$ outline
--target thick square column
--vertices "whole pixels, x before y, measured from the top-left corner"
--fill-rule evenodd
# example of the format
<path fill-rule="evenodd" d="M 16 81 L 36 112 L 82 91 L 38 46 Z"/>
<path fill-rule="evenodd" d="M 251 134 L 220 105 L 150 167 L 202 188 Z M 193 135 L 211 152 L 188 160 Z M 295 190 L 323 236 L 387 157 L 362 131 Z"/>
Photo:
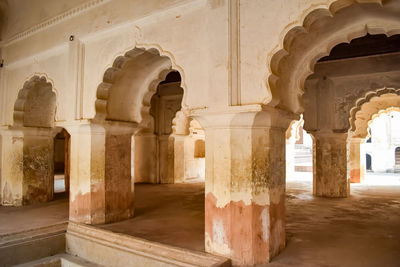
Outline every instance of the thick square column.
<path fill-rule="evenodd" d="M 1 155 L 2 161 L 1 172 L 2 180 L 1 184 L 2 196 L 2 205 L 10 205 L 14 206 L 34 204 L 35 203 L 47 202 L 53 199 L 54 187 L 54 174 L 53 167 L 54 163 L 53 154 L 53 134 L 51 128 L 19 127 L 1 131 L 2 138 Z"/>
<path fill-rule="evenodd" d="M 135 140 L 134 165 L 134 174 L 135 182 L 158 183 L 157 179 L 158 177 L 158 167 L 157 160 L 158 156 L 157 141 L 157 136 L 152 133 L 140 133 L 135 135 L 134 142 Z"/>
<path fill-rule="evenodd" d="M 54 189 L 54 136 L 52 128 L 34 128 L 26 127 L 24 130 L 24 157 L 23 159 L 24 163 L 23 168 L 24 173 L 23 194 L 23 204 L 31 204 L 51 201 L 53 199 Z"/>
<path fill-rule="evenodd" d="M 174 183 L 181 183 L 184 181 L 185 175 L 185 168 L 186 162 L 185 153 L 186 155 L 185 146 L 185 142 L 187 138 L 187 135 L 180 135 L 174 134 L 173 137 L 174 141 L 173 146 L 173 153 L 174 151 L 173 159 L 174 163 L 173 164 L 173 172 L 174 176 L 173 179 Z"/>
<path fill-rule="evenodd" d="M 0 167 L 1 175 L 0 185 L 1 195 L 1 205 L 8 206 L 20 206 L 23 202 L 23 181 L 24 177 L 23 170 L 23 147 L 24 135 L 22 130 L 5 129 L 0 131 L 1 137 L 1 151 L 0 149 L 1 157 Z"/>
<path fill-rule="evenodd" d="M 254 265 L 267 263 L 285 247 L 285 133 L 290 121 L 284 114 L 274 110 L 203 116 L 196 117 L 205 130 L 206 140 L 206 170 L 205 201 L 205 243 L 206 251 L 215 254 L 223 255 L 232 259 L 234 265 Z"/>
<path fill-rule="evenodd" d="M 365 162 L 364 164 L 365 159 L 362 159 L 360 155 L 364 155 L 361 150 L 361 144 L 364 143 L 365 139 L 363 138 L 351 138 L 350 141 L 350 156 L 349 160 L 350 166 L 350 182 L 353 183 L 361 183 L 364 181 L 365 173 Z"/>
<path fill-rule="evenodd" d="M 118 221 L 132 217 L 134 210 L 133 202 L 134 198 L 134 192 L 133 183 L 131 177 L 131 144 L 133 129 L 129 127 L 125 127 L 93 124 L 71 127 L 69 130 L 71 134 L 71 162 L 70 195 L 70 220 L 83 223 L 92 224 L 100 224 Z"/>
<path fill-rule="evenodd" d="M 347 176 L 347 133 L 336 133 L 329 131 L 324 132 L 320 131 L 316 132 L 312 132 L 314 139 L 313 153 L 314 155 L 313 159 L 314 195 L 324 197 L 347 197 L 349 194 L 349 184 Z"/>

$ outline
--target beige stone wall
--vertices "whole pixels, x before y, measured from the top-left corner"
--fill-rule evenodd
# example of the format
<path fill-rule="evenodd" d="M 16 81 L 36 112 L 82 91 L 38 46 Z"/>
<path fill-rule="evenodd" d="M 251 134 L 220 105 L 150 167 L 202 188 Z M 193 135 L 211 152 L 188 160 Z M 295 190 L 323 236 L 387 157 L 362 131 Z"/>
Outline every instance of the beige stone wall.
<path fill-rule="evenodd" d="M 172 153 L 180 168 L 174 168 L 174 181 L 203 164 L 193 153 L 196 138 L 186 131 L 189 117 L 197 118 L 205 132 L 206 148 L 206 251 L 231 257 L 234 265 L 265 264 L 285 246 L 285 133 L 290 121 L 295 120 L 304 111 L 305 129 L 313 132 L 315 140 L 315 186 L 317 195 L 343 197 L 348 194 L 346 141 L 350 109 L 361 96 L 349 92 L 351 88 L 364 94 L 377 86 L 397 86 L 399 63 L 389 64 L 392 69 L 386 70 L 383 58 L 372 64 L 360 62 L 348 72 L 341 73 L 340 61 L 334 68 L 337 74 L 324 77 L 324 64 L 315 63 L 335 45 L 368 34 L 384 33 L 390 35 L 400 31 L 398 1 L 295 0 L 289 1 L 242 0 L 84 0 L 36 1 L 9 1 L 9 16 L 2 29 L 1 55 L 5 65 L 0 71 L 1 172 L 2 202 L 8 205 L 21 205 L 25 192 L 24 155 L 37 156 L 24 143 L 25 136 L 23 130 L 6 127 L 24 124 L 23 110 L 15 104 L 20 90 L 26 82 L 39 77 L 51 85 L 50 106 L 55 108 L 54 121 L 45 127 L 60 126 L 71 132 L 71 175 L 70 220 L 93 224 L 122 220 L 133 216 L 133 192 L 131 162 L 135 163 L 134 178 L 160 183 L 159 169 L 171 171 Z M 182 111 L 177 116 L 183 123 L 177 123 L 171 137 L 167 131 L 161 138 L 153 128 L 154 120 L 149 114 L 152 97 L 158 84 L 170 70 L 179 70 L 183 92 Z M 53 146 L 40 139 L 38 143 L 43 150 Z M 163 167 L 153 160 L 159 158 L 163 150 Z M 304 82 L 315 71 L 314 79 Z M 173 175 L 167 175 L 166 180 L 170 182 Z M 191 156 L 182 159 L 177 154 Z M 135 152 L 132 160 L 132 146 Z"/>
<path fill-rule="evenodd" d="M 172 60 L 173 67 L 181 72 L 185 92 L 184 105 L 194 108 L 212 107 L 227 108 L 229 103 L 251 104 L 256 103 L 267 103 L 271 98 L 267 82 L 270 71 L 268 66 L 271 56 L 282 46 L 285 33 L 291 28 L 302 23 L 305 16 L 314 9 L 327 7 L 332 1 L 311 1 L 299 0 L 284 4 L 270 1 L 239 1 L 203 0 L 147 1 L 115 0 L 76 0 L 63 3 L 45 0 L 35 1 L 10 1 L 9 8 L 9 18 L 3 29 L 4 37 L 1 48 L 5 66 L 1 71 L 3 76 L 1 88 L 2 97 L 1 124 L 6 125 L 12 124 L 12 106 L 15 101 L 17 92 L 26 80 L 36 74 L 45 74 L 52 82 L 57 93 L 57 113 L 56 120 L 61 123 L 93 117 L 95 113 L 94 105 L 97 87 L 100 83 L 105 71 L 113 62 L 115 58 L 136 46 L 148 48 L 153 47 Z M 232 67 L 233 62 L 228 58 L 236 55 L 244 67 Z M 240 22 L 234 18 L 233 14 L 240 14 Z M 70 35 L 74 35 L 74 41 L 69 41 Z M 28 16 L 23 15 L 25 10 L 29 10 Z M 232 95 L 237 95 L 236 100 L 232 101 Z"/>

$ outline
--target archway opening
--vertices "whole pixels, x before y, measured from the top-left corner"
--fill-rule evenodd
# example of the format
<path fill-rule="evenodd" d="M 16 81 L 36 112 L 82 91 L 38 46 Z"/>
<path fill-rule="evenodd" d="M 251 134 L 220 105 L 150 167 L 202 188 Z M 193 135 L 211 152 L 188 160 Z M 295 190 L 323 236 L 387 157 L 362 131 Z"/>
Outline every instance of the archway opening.
<path fill-rule="evenodd" d="M 134 193 L 134 203 L 135 209 L 133 217 L 119 222 L 98 226 L 112 231 L 123 233 L 153 241 L 196 250 L 204 251 L 204 155 L 199 152 L 195 158 L 196 140 L 204 140 L 204 134 L 201 128 L 190 118 L 182 107 L 182 100 L 184 96 L 181 73 L 173 68 L 171 60 L 167 56 L 163 56 L 155 49 L 148 50 L 139 48 L 135 48 L 115 60 L 113 67 L 107 70 L 103 79 L 103 83 L 99 85 L 96 104 L 96 121 L 106 124 L 106 131 L 112 131 L 113 125 L 128 124 L 134 129 L 133 134 L 130 139 L 130 158 L 131 189 Z M 203 180 L 197 180 L 200 176 Z M 106 162 L 106 166 L 111 165 Z"/>
<path fill-rule="evenodd" d="M 12 128 L 21 136 L 20 140 L 22 148 L 21 159 L 23 163 L 23 167 L 20 174 L 23 178 L 21 181 L 22 192 L 20 193 L 23 205 L 47 202 L 53 200 L 54 194 L 54 130 L 56 110 L 56 92 L 51 82 L 45 77 L 34 76 L 24 83 L 23 87 L 18 93 L 17 99 L 14 105 L 13 119 L 14 119 Z M 12 191 L 9 195 L 15 195 Z"/>
<path fill-rule="evenodd" d="M 57 194 L 58 188 L 54 170 L 60 171 L 69 169 L 59 166 L 60 159 L 55 157 L 59 150 L 60 142 L 60 136 L 55 137 L 61 128 L 55 127 L 56 121 L 56 90 L 51 80 L 45 77 L 34 76 L 24 83 L 23 87 L 19 91 L 14 106 L 13 119 L 13 125 L 2 129 L 0 141 L 0 150 L 3 158 L 13 159 L 13 161 L 2 162 L 0 169 L 1 185 L 0 192 L 6 192 L 1 199 L 1 206 L 2 228 L 3 233 L 11 233 L 24 232 L 36 228 L 41 228 L 67 221 L 69 212 L 67 193 Z M 25 207 L 12 207 L 12 206 L 30 205 Z M 62 188 L 69 188 L 63 184 Z"/>
<path fill-rule="evenodd" d="M 367 153 L 366 156 L 366 171 L 372 171 L 372 159 L 371 155 Z"/>
<path fill-rule="evenodd" d="M 151 99 L 149 112 L 152 117 L 152 124 L 150 128 L 138 133 L 135 137 L 135 197 L 138 207 L 136 211 L 138 221 L 134 235 L 145 238 L 196 250 L 204 250 L 204 158 L 205 148 L 198 145 L 200 141 L 204 142 L 204 136 L 201 132 L 201 127 L 193 120 L 184 115 L 181 110 L 183 90 L 180 86 L 181 77 L 178 71 L 172 71 L 167 74 L 165 79 L 158 84 L 157 89 Z M 173 221 L 169 216 L 164 218 L 163 225 L 159 224 L 159 216 L 146 208 L 141 209 L 140 207 L 148 207 L 154 205 L 159 206 L 158 213 L 168 213 L 174 216 Z M 153 233 L 157 228 L 172 233 L 162 237 Z M 140 220 L 147 218 L 152 224 L 142 225 Z M 185 239 L 186 233 L 191 233 L 191 239 Z M 188 212 L 196 212 L 198 216 L 191 216 Z M 181 206 L 181 201 L 185 201 L 187 205 Z M 148 159 L 145 163 L 142 159 Z M 149 168 L 149 164 L 154 167 Z M 158 197 L 154 198 L 155 193 Z"/>
<path fill-rule="evenodd" d="M 335 1 L 326 8 L 318 8 L 307 15 L 301 25 L 294 27 L 287 32 L 281 45 L 281 50 L 274 54 L 271 60 L 268 84 L 271 91 L 271 100 L 268 105 L 277 108 L 304 115 L 304 128 L 313 136 L 314 180 L 313 187 L 314 195 L 325 198 L 323 206 L 318 198 L 303 197 L 304 188 L 287 188 L 286 206 L 287 210 L 286 228 L 289 238 L 287 245 L 299 250 L 299 254 L 304 255 L 308 252 L 297 248 L 302 247 L 298 240 L 308 240 L 304 245 L 308 250 L 311 244 L 318 251 L 324 244 L 332 244 L 332 237 L 326 233 L 337 232 L 333 227 L 328 227 L 326 222 L 327 214 L 332 219 L 348 213 L 342 208 L 346 205 L 357 211 L 345 220 L 352 221 L 356 220 L 368 230 L 362 233 L 354 247 L 354 235 L 344 235 L 339 246 L 343 248 L 343 253 L 350 251 L 354 255 L 353 247 L 363 248 L 362 258 L 371 250 L 363 245 L 362 237 L 369 236 L 377 224 L 370 221 L 357 220 L 359 213 L 366 214 L 370 210 L 366 208 L 354 209 L 353 198 L 346 198 L 349 194 L 348 139 L 350 126 L 349 122 L 350 112 L 356 101 L 368 93 L 383 88 L 399 88 L 398 79 L 400 48 L 398 44 L 400 24 L 395 19 L 398 15 L 398 1 L 361 2 L 351 1 Z M 370 192 L 358 191 L 353 194 L 368 202 L 371 193 L 379 196 L 399 193 L 395 190 Z M 329 253 L 318 259 L 322 262 L 334 262 L 339 266 L 336 253 Z M 318 241 L 303 232 L 315 232 L 316 221 L 321 222 Z M 341 231 L 354 232 L 354 225 L 340 221 Z M 327 203 L 332 207 L 336 205 L 337 210 L 343 209 L 343 213 L 327 212 Z M 387 253 L 392 262 L 396 262 L 396 258 Z M 345 198 L 340 200 L 333 200 L 327 198 Z M 374 202 L 370 208 L 376 207 Z M 297 241 L 291 243 L 290 238 Z M 314 228 L 307 228 L 312 224 Z"/>
<path fill-rule="evenodd" d="M 345 197 L 350 194 L 350 182 L 358 182 L 365 172 L 365 154 L 361 160 L 359 150 L 360 142 L 365 143 L 364 136 L 360 136 L 360 130 L 353 132 L 356 127 L 365 120 L 365 114 L 369 114 L 372 110 L 376 111 L 384 105 L 396 105 L 396 99 L 390 97 L 397 95 L 397 89 L 385 89 L 387 84 L 396 85 L 396 73 L 400 68 L 396 58 L 400 56 L 400 35 L 387 36 L 383 34 L 372 35 L 367 33 L 366 35 L 352 40 L 348 43 L 341 43 L 332 48 L 328 55 L 319 59 L 314 66 L 314 71 L 305 81 L 304 85 L 305 91 L 302 96 L 304 112 L 304 128 L 313 135 L 315 141 L 314 146 L 314 182 L 313 186 L 314 194 L 322 196 Z M 377 96 L 384 96 L 384 103 L 375 103 L 374 94 L 378 89 Z M 372 104 L 366 105 L 361 113 L 357 113 L 364 102 L 371 100 Z M 355 117 L 363 118 L 355 123 Z M 359 168 L 360 162 L 363 162 L 363 168 Z M 365 100 L 358 100 L 365 95 Z M 381 77 L 384 72 L 387 78 Z M 360 106 L 355 108 L 355 103 Z M 346 140 L 351 137 L 351 141 Z"/>
<path fill-rule="evenodd" d="M 69 191 L 70 177 L 70 134 L 63 128 L 56 127 L 56 134 L 54 138 L 54 190 L 55 198 L 59 198 L 68 195 Z"/>
<path fill-rule="evenodd" d="M 400 114 L 399 109 L 390 108 L 385 110 L 381 110 L 378 114 L 374 115 L 371 121 L 368 122 L 369 136 L 366 137 L 366 140 L 370 139 L 370 142 L 364 142 L 360 144 L 361 148 L 360 158 L 365 160 L 365 165 L 362 160 L 359 168 L 365 168 L 365 178 L 359 182 L 368 185 L 400 185 L 400 177 L 398 173 L 400 137 Z"/>
<path fill-rule="evenodd" d="M 326 223 L 327 213 L 332 219 L 340 216 L 338 212 L 326 212 L 326 205 L 344 213 L 346 206 L 353 209 L 355 213 L 348 213 L 347 220 L 355 219 L 357 214 L 367 214 L 370 208 L 374 208 L 374 198 L 392 198 L 397 202 L 399 187 L 365 186 L 351 185 L 352 193 L 354 197 L 340 200 L 322 199 L 310 196 L 312 191 L 315 196 L 326 197 L 347 197 L 350 191 L 349 178 L 360 176 L 361 169 L 352 168 L 348 163 L 351 156 L 349 137 L 360 138 L 352 145 L 360 147 L 360 142 L 365 142 L 366 134 L 362 136 L 354 135 L 353 123 L 348 122 L 353 113 L 352 109 L 360 98 L 369 95 L 362 100 L 363 104 L 371 100 L 375 104 L 365 108 L 360 112 L 353 115 L 361 121 L 370 121 L 367 110 L 371 110 L 375 113 L 384 107 L 377 99 L 381 98 L 392 99 L 385 102 L 395 106 L 397 100 L 391 98 L 397 94 L 399 86 L 397 76 L 400 69 L 397 61 L 400 52 L 391 50 L 372 52 L 368 46 L 378 40 L 385 40 L 386 44 L 397 44 L 399 36 L 381 36 L 367 35 L 357 40 L 352 41 L 339 51 L 334 48 L 330 55 L 320 60 L 316 59 L 313 68 L 314 73 L 306 77 L 304 84 L 304 92 L 299 92 L 304 110 L 299 109 L 299 113 L 304 112 L 304 127 L 313 137 L 313 183 L 309 182 L 310 186 L 306 187 L 299 183 L 291 183 L 289 174 L 287 175 L 286 198 L 287 216 L 287 231 L 289 238 L 288 246 L 292 249 L 296 249 L 289 240 L 307 240 L 307 246 L 311 244 L 317 250 L 330 236 L 325 234 L 334 231 L 333 227 L 324 226 L 319 229 L 320 234 L 317 240 L 301 231 L 305 230 L 311 232 L 315 230 L 308 227 L 318 221 L 322 225 Z M 366 220 L 359 223 L 367 230 L 355 237 L 349 234 L 344 234 L 341 245 L 346 251 L 351 248 L 346 246 L 351 242 L 357 243 L 356 247 L 368 253 L 368 248 L 364 247 L 362 238 L 375 228 L 376 223 Z M 343 232 L 352 232 L 355 226 L 348 223 L 340 221 Z M 360 199 L 370 204 L 366 206 L 357 206 L 353 199 Z M 353 155 L 365 161 L 367 156 L 359 151 Z M 321 259 L 325 262 L 335 262 L 334 258 L 329 255 L 329 260 Z M 395 147 L 391 147 L 390 156 L 394 158 Z M 298 69 L 308 68 L 308 65 L 297 65 Z M 280 80 L 281 84 L 291 81 L 286 73 L 287 81 Z M 352 52 L 353 47 L 362 54 L 357 54 Z M 376 156 L 372 155 L 372 166 L 376 160 Z M 311 220 L 302 220 L 309 216 L 314 218 Z M 299 254 L 308 252 L 299 249 Z M 388 256 L 393 262 L 393 258 L 388 252 Z M 382 94 L 376 92 L 383 88 Z M 372 129 L 372 137 L 376 130 Z M 398 223 L 392 225 L 397 227 Z"/>
<path fill-rule="evenodd" d="M 286 132 L 286 184 L 287 188 L 303 186 L 309 190 L 313 180 L 313 143 L 312 136 L 305 131 L 303 127 L 304 123 L 303 116 L 301 116 L 300 120 L 292 122 Z"/>

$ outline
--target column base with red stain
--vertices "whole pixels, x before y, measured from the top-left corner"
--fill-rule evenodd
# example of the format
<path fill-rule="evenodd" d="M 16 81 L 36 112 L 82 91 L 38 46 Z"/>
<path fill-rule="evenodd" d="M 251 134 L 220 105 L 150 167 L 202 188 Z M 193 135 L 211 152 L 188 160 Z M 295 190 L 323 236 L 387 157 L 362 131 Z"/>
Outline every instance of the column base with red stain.
<path fill-rule="evenodd" d="M 119 221 L 132 217 L 134 213 L 134 196 L 133 185 L 131 177 L 131 139 L 132 133 L 129 128 L 125 129 L 118 127 L 105 126 L 93 124 L 89 124 L 69 129 L 71 136 L 71 167 L 70 190 L 70 220 L 76 222 L 91 224 L 101 224 Z"/>
<path fill-rule="evenodd" d="M 248 266 L 266 264 L 285 247 L 285 132 L 290 120 L 278 111 L 273 110 L 269 112 L 250 112 L 235 114 L 224 114 L 197 118 L 205 130 L 206 138 L 206 174 L 205 197 L 205 247 L 207 252 L 231 258 L 233 265 Z"/>

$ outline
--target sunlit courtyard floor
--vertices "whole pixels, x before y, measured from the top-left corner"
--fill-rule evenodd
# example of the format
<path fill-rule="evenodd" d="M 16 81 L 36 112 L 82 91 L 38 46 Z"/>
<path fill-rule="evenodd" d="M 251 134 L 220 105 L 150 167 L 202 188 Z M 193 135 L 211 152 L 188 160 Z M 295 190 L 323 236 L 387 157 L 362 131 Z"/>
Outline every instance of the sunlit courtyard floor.
<path fill-rule="evenodd" d="M 400 184 L 388 185 L 391 180 L 396 182 L 400 174 L 367 175 L 366 184 L 351 184 L 351 197 L 343 199 L 332 199 L 312 197 L 312 174 L 296 173 L 295 177 L 288 178 L 287 185 L 287 223 L 286 227 L 287 239 L 287 248 L 267 266 L 400 266 Z M 381 178 L 380 182 L 373 180 Z"/>

